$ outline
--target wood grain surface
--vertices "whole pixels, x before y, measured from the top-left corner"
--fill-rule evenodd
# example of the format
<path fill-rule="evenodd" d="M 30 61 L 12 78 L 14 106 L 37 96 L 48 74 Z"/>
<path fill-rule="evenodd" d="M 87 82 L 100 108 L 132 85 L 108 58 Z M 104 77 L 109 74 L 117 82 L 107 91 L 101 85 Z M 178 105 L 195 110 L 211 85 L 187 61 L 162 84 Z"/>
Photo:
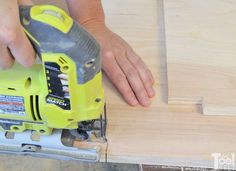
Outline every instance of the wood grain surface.
<path fill-rule="evenodd" d="M 236 115 L 236 37 L 236 1 L 232 0 L 208 0 L 204 1 L 188 0 L 164 0 L 165 12 L 166 35 L 167 53 L 168 72 L 169 94 L 168 100 L 170 104 L 198 104 L 202 105 L 203 114 L 216 115 Z"/>
<path fill-rule="evenodd" d="M 197 105 L 173 105 L 169 106 L 167 103 L 167 88 L 165 34 L 164 29 L 163 0 L 103 0 L 107 22 L 110 28 L 125 38 L 143 59 L 151 69 L 156 79 L 155 88 L 157 95 L 152 100 L 152 104 L 149 108 L 137 107 L 131 107 L 126 104 L 108 79 L 104 76 L 104 85 L 108 110 L 108 128 L 107 136 L 108 140 L 107 159 L 108 162 L 118 162 L 151 164 L 206 167 L 213 167 L 213 163 L 212 153 L 219 153 L 227 154 L 236 152 L 236 118 L 224 116 L 202 116 Z M 21 161 L 21 163 L 27 163 L 27 158 Z M 43 165 L 45 160 L 37 159 Z M 59 3 L 60 6 L 64 4 Z M 50 165 L 50 162 L 46 164 Z"/>
<path fill-rule="evenodd" d="M 213 159 L 211 154 L 218 152 L 229 154 L 228 153 L 236 151 L 236 135 L 236 118 L 219 116 L 214 117 L 201 115 L 199 107 L 194 105 L 167 105 L 167 93 L 166 56 L 164 24 L 163 7 L 163 0 L 112 0 L 114 1 L 103 0 L 107 17 L 107 22 L 112 29 L 118 33 L 128 41 L 151 69 L 155 77 L 156 81 L 155 88 L 157 95 L 153 100 L 151 107 L 147 108 L 138 107 L 134 108 L 127 106 L 113 87 L 105 78 L 104 82 L 108 107 L 109 120 L 108 131 L 108 161 L 153 164 L 159 164 L 191 166 L 213 166 Z"/>

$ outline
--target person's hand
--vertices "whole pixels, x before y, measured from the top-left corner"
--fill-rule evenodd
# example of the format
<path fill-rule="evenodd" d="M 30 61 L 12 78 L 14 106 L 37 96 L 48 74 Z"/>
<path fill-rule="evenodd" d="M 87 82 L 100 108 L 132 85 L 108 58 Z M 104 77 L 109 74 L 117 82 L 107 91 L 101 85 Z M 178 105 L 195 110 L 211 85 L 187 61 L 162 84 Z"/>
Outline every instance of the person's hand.
<path fill-rule="evenodd" d="M 141 59 L 123 39 L 119 36 L 108 29 L 104 24 L 100 23 L 91 23 L 83 25 L 85 29 L 93 35 L 99 43 L 101 47 L 102 61 L 102 67 L 105 72 L 110 79 L 120 92 L 129 105 L 135 106 L 139 104 L 143 106 L 149 106 L 150 102 L 150 98 L 155 97 L 155 92 L 153 88 L 154 79 L 150 71 Z"/>
<path fill-rule="evenodd" d="M 24 32 L 20 24 L 19 18 L 19 14 L 18 1 L 16 0 L 0 0 L 0 54 L 0 69 L 5 69 L 9 68 L 13 65 L 14 61 L 15 60 L 16 60 L 21 64 L 26 67 L 27 67 L 31 66 L 34 62 L 35 58 L 35 53 L 30 42 Z"/>

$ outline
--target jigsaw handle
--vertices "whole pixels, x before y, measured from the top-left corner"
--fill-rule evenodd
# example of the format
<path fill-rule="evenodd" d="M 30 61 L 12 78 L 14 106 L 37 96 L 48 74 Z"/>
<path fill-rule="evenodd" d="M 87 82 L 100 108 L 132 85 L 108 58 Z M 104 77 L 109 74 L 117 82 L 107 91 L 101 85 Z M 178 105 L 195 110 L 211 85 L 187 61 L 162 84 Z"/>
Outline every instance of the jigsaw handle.
<path fill-rule="evenodd" d="M 38 5 L 34 6 L 20 6 L 20 20 L 25 32 L 30 40 L 34 48 L 37 53 L 43 60 L 42 55 L 47 53 L 58 54 L 65 54 L 75 63 L 77 75 L 77 81 L 79 84 L 83 84 L 94 78 L 97 73 L 100 72 L 101 68 L 100 49 L 98 44 L 94 38 L 86 31 L 64 11 L 57 7 L 49 5 Z"/>

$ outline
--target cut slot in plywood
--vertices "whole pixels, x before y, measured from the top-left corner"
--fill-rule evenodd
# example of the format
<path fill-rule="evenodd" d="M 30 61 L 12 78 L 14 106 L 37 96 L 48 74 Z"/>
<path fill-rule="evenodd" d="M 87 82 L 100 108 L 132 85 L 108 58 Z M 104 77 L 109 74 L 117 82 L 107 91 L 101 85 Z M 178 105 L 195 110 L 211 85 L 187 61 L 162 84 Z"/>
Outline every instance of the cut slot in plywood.
<path fill-rule="evenodd" d="M 189 0 L 164 0 L 166 34 L 167 58 L 169 94 L 168 99 L 169 104 L 202 104 L 203 114 L 216 115 L 236 115 L 236 19 L 236 1 L 232 0 L 207 0 L 203 1 Z"/>

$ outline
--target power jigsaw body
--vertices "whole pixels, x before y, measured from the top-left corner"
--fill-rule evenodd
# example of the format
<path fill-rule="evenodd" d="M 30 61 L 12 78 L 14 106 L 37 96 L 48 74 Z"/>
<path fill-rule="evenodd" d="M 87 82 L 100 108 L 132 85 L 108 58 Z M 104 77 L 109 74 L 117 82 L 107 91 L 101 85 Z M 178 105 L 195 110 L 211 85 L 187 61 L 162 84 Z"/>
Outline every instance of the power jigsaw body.
<path fill-rule="evenodd" d="M 87 33 L 78 23 L 74 21 L 62 10 L 54 6 L 46 5 L 31 6 L 20 7 L 20 19 L 24 30 L 40 58 L 43 63 L 34 65 L 30 68 L 26 68 L 16 63 L 11 70 L 0 71 L 0 127 L 2 132 L 0 135 L 0 150 L 4 152 L 45 156 L 60 158 L 73 158 L 77 160 L 99 160 L 99 150 L 89 149 L 74 149 L 72 141 L 94 141 L 105 142 L 106 120 L 104 109 L 105 103 L 102 85 L 100 50 L 99 46 L 92 36 Z M 57 141 L 53 147 L 53 140 Z M 33 139 L 36 134 L 39 138 Z M 67 142 L 63 142 L 66 138 Z"/>

